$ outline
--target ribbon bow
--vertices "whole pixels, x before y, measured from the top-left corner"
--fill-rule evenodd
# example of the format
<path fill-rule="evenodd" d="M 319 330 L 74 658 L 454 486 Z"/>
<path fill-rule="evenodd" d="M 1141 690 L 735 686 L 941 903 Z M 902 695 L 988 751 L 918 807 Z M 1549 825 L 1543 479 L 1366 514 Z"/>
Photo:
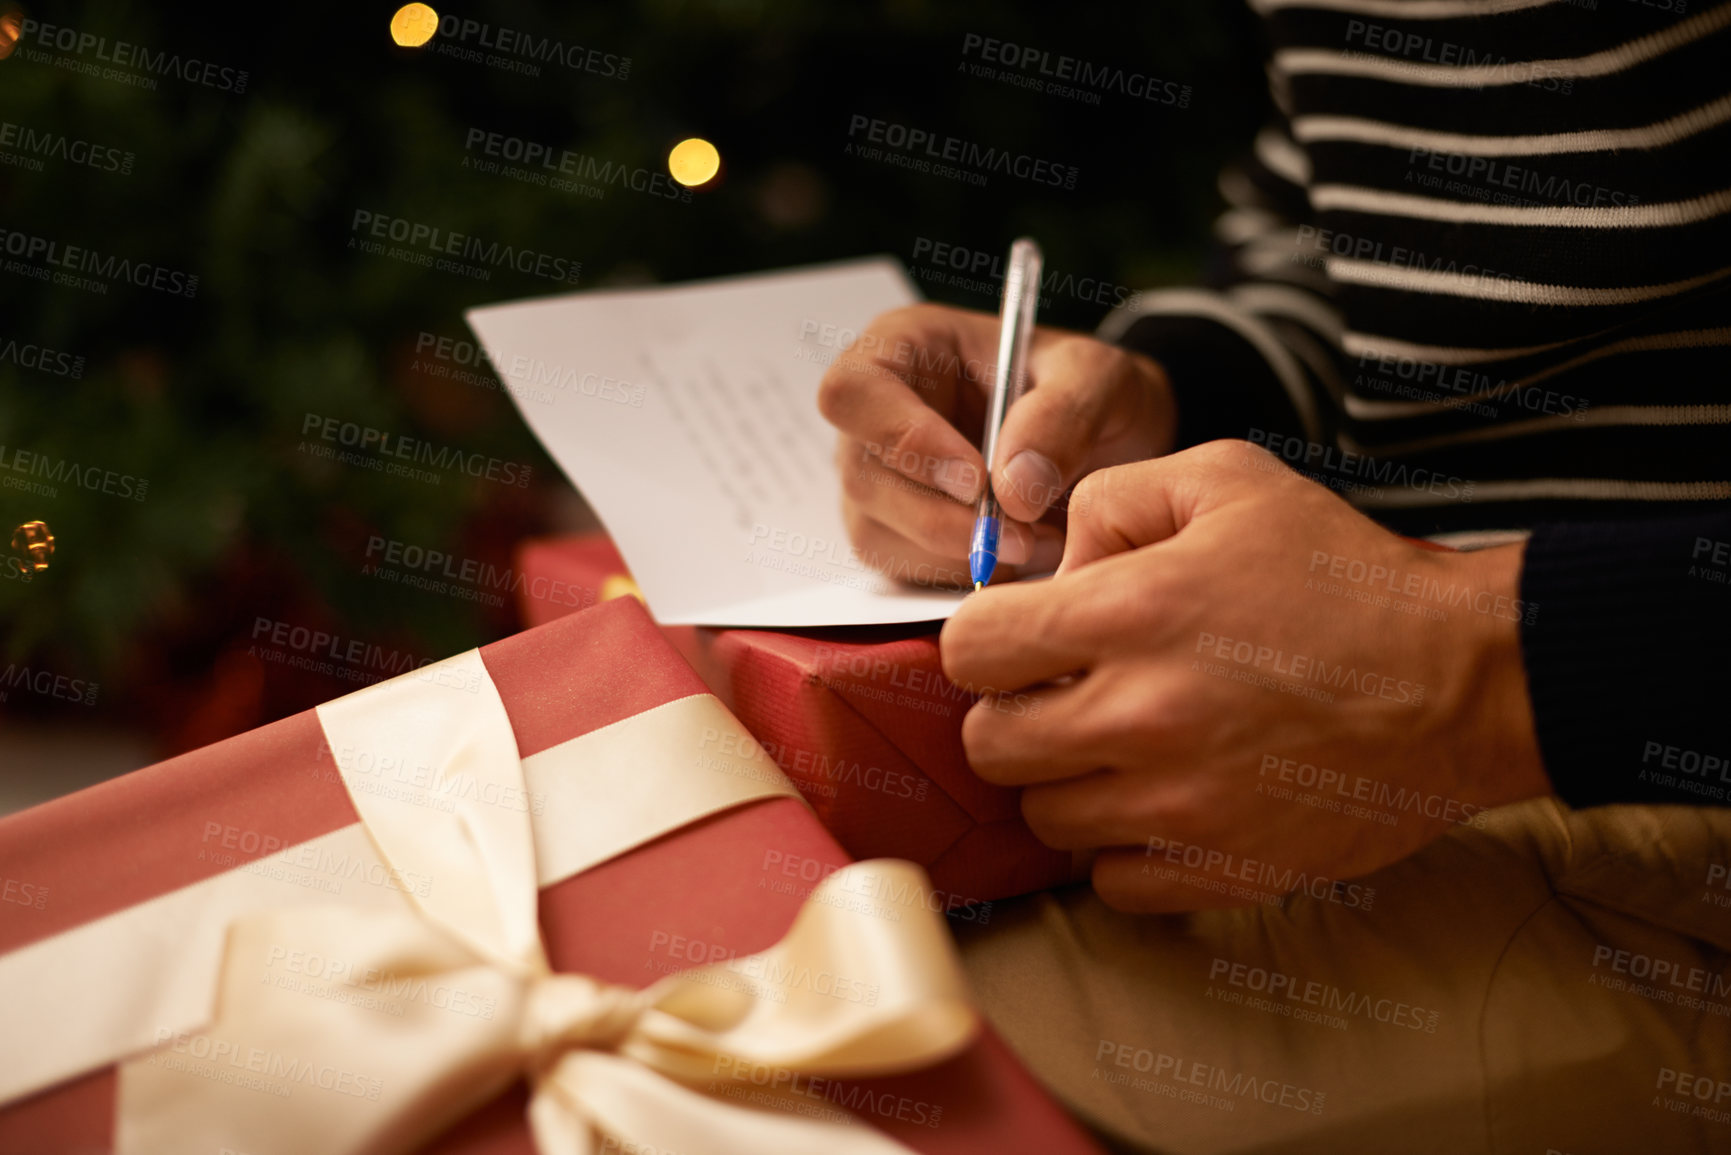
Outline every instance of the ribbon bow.
<path fill-rule="evenodd" d="M 526 1075 L 532 1086 L 529 1121 L 541 1155 L 626 1151 L 881 1155 L 908 1149 L 794 1086 L 805 1080 L 890 1074 L 931 1065 L 967 1046 L 977 1025 L 943 920 L 923 903 L 880 908 L 858 894 L 925 893 L 918 867 L 888 860 L 846 866 L 817 886 L 784 939 L 761 953 L 678 972 L 639 991 L 549 969 L 536 924 L 537 881 L 565 876 L 746 798 L 792 791 L 786 782 L 715 773 L 696 755 L 732 716 L 707 695 L 680 700 L 583 738 L 584 813 L 552 815 L 559 845 L 535 846 L 528 805 L 500 804 L 529 797 L 511 726 L 478 653 L 471 652 L 319 707 L 320 719 L 368 835 L 389 868 L 431 884 L 403 890 L 402 909 L 304 906 L 241 916 L 230 924 L 210 1023 L 200 1031 L 162 1032 L 161 1046 L 122 1065 L 115 1138 L 121 1154 L 194 1151 L 366 1153 L 410 1151 Z M 377 767 L 392 767 L 391 780 L 422 783 L 420 791 L 370 788 Z"/>

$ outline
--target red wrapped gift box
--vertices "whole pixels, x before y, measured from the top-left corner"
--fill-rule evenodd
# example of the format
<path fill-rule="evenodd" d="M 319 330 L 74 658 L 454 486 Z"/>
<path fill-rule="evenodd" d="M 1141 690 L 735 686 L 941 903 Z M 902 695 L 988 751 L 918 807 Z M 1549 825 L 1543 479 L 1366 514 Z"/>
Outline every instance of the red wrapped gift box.
<path fill-rule="evenodd" d="M 0 956 L 347 826 L 358 820 L 315 714 L 310 711 L 1 820 L 0 853 L 7 877 L 25 881 L 44 902 L 0 904 Z M 677 936 L 734 957 L 758 952 L 783 937 L 810 887 L 797 881 L 841 867 L 849 859 L 799 801 L 778 797 L 723 811 L 540 891 L 541 932 L 553 967 L 640 989 L 668 970 L 662 945 Z M 484 647 L 480 655 L 501 696 L 523 758 L 658 706 L 705 691 L 700 679 L 665 646 L 643 609 L 626 598 Z M 920 1073 L 841 1084 L 847 1092 L 831 1100 L 866 1105 L 860 1117 L 916 1151 L 932 1152 L 1097 1151 L 987 1029 L 965 1053 Z M 108 1066 L 0 1108 L 0 1151 L 46 1154 L 109 1150 L 115 1117 L 116 1069 Z M 440 1152 L 532 1153 L 522 1084 L 456 1125 L 428 1148 Z"/>
<path fill-rule="evenodd" d="M 1039 844 L 1020 817 L 1020 791 L 989 785 L 972 773 L 959 738 L 963 716 L 977 698 L 943 676 L 933 625 L 795 631 L 717 630 L 671 627 L 663 630 L 801 790 L 835 838 L 853 857 L 900 857 L 919 863 L 954 907 L 1041 890 L 1079 877 L 1073 856 Z M 526 576 L 519 608 L 527 624 L 540 624 L 570 612 L 572 601 L 622 589 L 627 568 L 604 533 L 527 541 L 517 548 L 516 566 Z M 1013 698 L 1003 708 L 1027 708 Z"/>

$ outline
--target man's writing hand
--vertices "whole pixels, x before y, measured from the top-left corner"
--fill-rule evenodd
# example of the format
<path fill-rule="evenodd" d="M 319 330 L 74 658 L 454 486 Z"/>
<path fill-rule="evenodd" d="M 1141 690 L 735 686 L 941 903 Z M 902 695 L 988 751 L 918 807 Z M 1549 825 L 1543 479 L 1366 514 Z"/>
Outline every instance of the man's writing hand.
<path fill-rule="evenodd" d="M 892 574 L 933 573 L 952 575 L 949 584 L 966 584 L 968 550 L 983 470 L 980 438 L 993 383 L 1000 323 L 994 315 L 924 303 L 878 316 L 857 343 L 839 354 L 822 379 L 819 409 L 841 431 L 835 459 L 843 481 L 845 517 L 854 546 L 869 565 Z M 1066 490 L 1092 469 L 1166 453 L 1172 444 L 1176 410 L 1165 375 L 1153 361 L 1087 336 L 1041 327 L 1031 341 L 1028 390 L 1006 416 L 993 483 L 1005 517 L 1000 550 L 1002 575 L 1051 570 L 1063 553 L 1062 518 L 1044 516 L 1057 509 Z"/>

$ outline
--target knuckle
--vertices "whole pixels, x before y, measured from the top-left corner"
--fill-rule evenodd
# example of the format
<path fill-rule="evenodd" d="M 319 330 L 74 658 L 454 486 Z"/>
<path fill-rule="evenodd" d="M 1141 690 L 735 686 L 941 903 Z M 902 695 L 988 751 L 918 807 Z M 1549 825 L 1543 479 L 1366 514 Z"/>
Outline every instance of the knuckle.
<path fill-rule="evenodd" d="M 1124 350 L 1130 370 L 1145 388 L 1170 394 L 1173 387 L 1170 377 L 1162 363 L 1145 355 Z"/>
<path fill-rule="evenodd" d="M 1147 716 L 1138 735 L 1141 739 L 1169 750 L 1199 753 L 1205 746 L 1210 733 L 1210 721 L 1218 721 L 1218 715 L 1206 689 L 1193 680 L 1171 679 L 1150 696 Z"/>
<path fill-rule="evenodd" d="M 1052 360 L 1075 363 L 1100 360 L 1100 355 L 1111 348 L 1086 335 L 1069 332 L 1062 332 L 1050 338 L 1046 347 Z"/>
<path fill-rule="evenodd" d="M 924 301 L 900 307 L 885 314 L 886 318 L 894 317 L 904 325 L 925 325 L 937 322 L 948 322 L 956 314 L 963 311 L 955 307 L 936 302 Z"/>
<path fill-rule="evenodd" d="M 901 420 L 885 432 L 883 443 L 872 447 L 885 463 L 899 472 L 918 474 L 925 459 L 919 448 L 925 438 L 926 424 L 920 415 L 912 415 Z"/>
<path fill-rule="evenodd" d="M 1037 786 L 1024 788 L 1020 801 L 1020 807 L 1025 823 L 1040 842 L 1055 849 L 1076 849 L 1073 833 L 1076 822 L 1067 820 L 1057 792 Z"/>
<path fill-rule="evenodd" d="M 986 636 L 987 626 L 980 619 L 980 612 L 974 608 L 980 601 L 978 597 L 967 599 L 941 627 L 939 643 L 941 665 L 945 674 L 951 681 L 961 684 L 975 681 L 966 675 L 971 673 L 975 657 Z"/>
<path fill-rule="evenodd" d="M 1165 694 L 1131 695 L 1121 692 L 1108 691 L 1090 696 L 1095 699 L 1085 707 L 1086 726 L 1093 739 L 1107 750 L 1150 753 L 1169 743 L 1174 722 Z"/>
<path fill-rule="evenodd" d="M 929 303 L 919 303 L 892 309 L 877 315 L 866 328 L 865 333 L 873 340 L 870 348 L 877 349 L 892 345 L 899 340 L 912 340 L 932 327 L 941 315 L 942 307 Z"/>
<path fill-rule="evenodd" d="M 1249 456 L 1279 463 L 1279 458 L 1264 447 L 1244 439 L 1221 439 L 1204 443 L 1195 448 L 1199 458 L 1205 463 L 1215 465 L 1237 464 Z"/>
<path fill-rule="evenodd" d="M 870 463 L 856 459 L 851 455 L 845 455 L 838 460 L 838 464 L 844 499 L 862 505 L 868 505 L 875 494 L 875 486 Z"/>
<path fill-rule="evenodd" d="M 915 497 L 904 518 L 903 532 L 918 545 L 936 554 L 947 556 L 956 553 L 955 526 L 949 517 L 953 504 L 920 493 Z M 961 507 L 954 507 L 958 513 Z"/>
<path fill-rule="evenodd" d="M 1176 830 L 1194 831 L 1198 816 L 1193 802 L 1171 783 L 1153 784 L 1145 780 L 1126 783 L 1116 796 L 1113 814 L 1124 831 L 1134 834 L 1136 844 L 1143 845 L 1154 834 Z"/>
<path fill-rule="evenodd" d="M 1092 354 L 1099 358 L 1105 366 L 1113 370 L 1121 370 L 1135 363 L 1138 358 L 1144 356 L 1122 346 L 1087 334 L 1078 334 L 1090 343 Z"/>
<path fill-rule="evenodd" d="M 841 468 L 841 478 L 843 497 L 845 501 L 859 505 L 864 505 L 872 495 L 872 486 L 865 469 L 844 463 Z"/>
<path fill-rule="evenodd" d="M 1098 897 L 1109 907 L 1122 913 L 1138 913 L 1152 908 L 1144 887 L 1138 883 L 1136 873 L 1126 870 L 1112 859 L 1103 857 L 1097 860 L 1091 869 L 1091 883 Z"/>
<path fill-rule="evenodd" d="M 864 469 L 870 462 L 870 450 L 866 444 L 844 435 L 838 438 L 834 454 L 834 461 L 839 472 L 845 475 L 851 469 Z"/>
<path fill-rule="evenodd" d="M 1087 520 L 1103 515 L 1107 492 L 1110 486 L 1110 469 L 1099 469 L 1085 475 L 1072 488 L 1067 512 L 1069 517 Z"/>
<path fill-rule="evenodd" d="M 1003 741 L 1001 721 L 995 717 L 992 711 L 975 706 L 964 717 L 962 729 L 962 742 L 969 764 L 977 775 L 991 783 L 1003 785 L 1009 784 L 1012 774 L 1013 745 Z"/>
<path fill-rule="evenodd" d="M 1067 389 L 1052 396 L 1042 416 L 1048 432 L 1046 439 L 1050 442 L 1048 455 L 1057 457 L 1061 466 L 1067 460 L 1086 453 L 1091 447 L 1097 401 L 1094 394 L 1100 383 L 1091 377 L 1086 387 Z"/>
<path fill-rule="evenodd" d="M 1162 600 L 1168 583 L 1162 576 L 1133 582 L 1123 580 L 1111 570 L 1096 566 L 1075 573 L 1074 596 L 1064 602 L 1053 598 L 1041 627 L 1088 642 L 1096 658 L 1119 654 L 1147 644 L 1150 619 L 1158 620 L 1159 607 L 1170 604 Z M 1097 680 L 1102 687 L 1109 680 L 1103 676 Z"/>
<path fill-rule="evenodd" d="M 1150 384 L 1160 386 L 1169 384 L 1164 367 L 1155 359 L 1145 354 L 1117 345 L 1109 345 L 1112 355 L 1111 367 L 1113 371 L 1124 375 L 1141 384 Z"/>
<path fill-rule="evenodd" d="M 838 424 L 845 416 L 847 408 L 857 391 L 858 384 L 839 364 L 830 366 L 820 381 L 817 400 L 820 414 L 832 424 Z"/>

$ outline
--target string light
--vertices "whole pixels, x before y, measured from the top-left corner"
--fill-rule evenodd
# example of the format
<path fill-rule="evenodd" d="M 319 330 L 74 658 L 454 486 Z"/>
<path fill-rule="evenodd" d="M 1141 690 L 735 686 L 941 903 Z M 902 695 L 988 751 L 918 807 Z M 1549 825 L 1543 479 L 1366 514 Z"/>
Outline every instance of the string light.
<path fill-rule="evenodd" d="M 427 43 L 438 29 L 439 16 L 433 8 L 423 3 L 410 3 L 397 10 L 391 21 L 391 36 L 396 45 L 406 47 L 419 47 Z"/>
<path fill-rule="evenodd" d="M 679 142 L 671 151 L 668 158 L 669 172 L 675 181 L 688 187 L 699 186 L 714 178 L 720 168 L 720 155 L 715 146 L 706 140 L 693 137 Z"/>

